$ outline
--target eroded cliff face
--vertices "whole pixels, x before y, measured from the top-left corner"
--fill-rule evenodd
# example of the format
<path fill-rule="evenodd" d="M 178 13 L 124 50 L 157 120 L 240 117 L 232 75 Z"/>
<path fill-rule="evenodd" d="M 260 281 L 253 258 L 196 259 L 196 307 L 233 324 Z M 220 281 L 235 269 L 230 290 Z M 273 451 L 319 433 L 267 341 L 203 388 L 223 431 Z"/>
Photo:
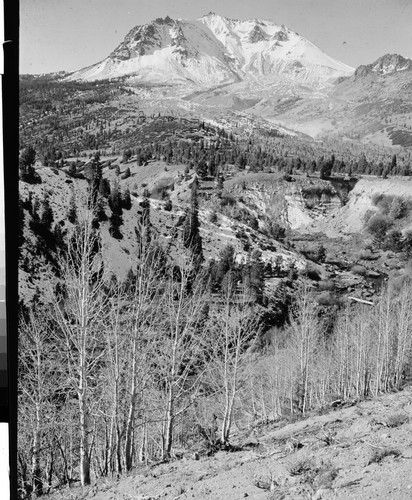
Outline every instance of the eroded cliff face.
<path fill-rule="evenodd" d="M 323 220 L 341 208 L 347 200 L 349 187 L 345 190 L 334 185 L 329 181 L 306 177 L 285 179 L 281 178 L 271 178 L 263 175 L 261 180 L 256 179 L 249 182 L 243 181 L 230 187 L 229 192 L 237 198 L 238 202 L 253 212 L 256 217 L 262 222 L 266 217 L 288 228 L 293 229 L 304 229 L 310 227 L 314 222 Z"/>
<path fill-rule="evenodd" d="M 378 208 L 374 205 L 373 200 L 377 195 L 395 196 L 404 198 L 405 200 L 412 199 L 412 181 L 408 178 L 396 178 L 382 179 L 374 177 L 359 179 L 353 189 L 349 192 L 347 202 L 344 206 L 337 210 L 335 210 L 327 220 L 325 226 L 327 230 L 344 234 L 352 234 L 360 232 L 364 229 L 366 219 L 370 214 L 379 212 Z M 405 219 L 403 229 L 408 229 L 408 221 Z"/>

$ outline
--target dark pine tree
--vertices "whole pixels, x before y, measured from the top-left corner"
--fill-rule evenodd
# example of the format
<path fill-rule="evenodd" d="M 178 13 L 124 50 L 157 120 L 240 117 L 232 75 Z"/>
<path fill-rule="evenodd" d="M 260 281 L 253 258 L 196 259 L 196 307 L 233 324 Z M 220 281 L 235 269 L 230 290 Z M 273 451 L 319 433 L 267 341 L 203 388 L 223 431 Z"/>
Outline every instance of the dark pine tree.
<path fill-rule="evenodd" d="M 69 206 L 69 207 L 67 215 L 68 220 L 73 224 L 76 224 L 78 220 L 77 208 L 75 195 L 73 191 L 70 199 Z"/>
<path fill-rule="evenodd" d="M 183 232 L 183 245 L 187 248 L 191 250 L 195 266 L 198 268 L 204 259 L 203 255 L 202 242 L 200 235 L 200 225 L 198 213 L 198 193 L 197 195 L 198 183 L 196 176 L 192 184 L 190 209 L 187 214 Z"/>
<path fill-rule="evenodd" d="M 112 236 L 117 239 L 122 239 L 122 235 L 120 231 L 120 227 L 123 223 L 122 216 L 123 213 L 122 208 L 122 198 L 117 181 L 111 190 L 111 193 L 109 199 L 109 206 L 112 212 L 112 214 L 109 220 L 110 224 L 109 231 Z"/>
<path fill-rule="evenodd" d="M 151 230 L 150 203 L 150 195 L 149 191 L 145 189 L 143 193 L 143 201 L 139 204 L 142 208 L 139 224 L 139 228 L 135 228 L 136 235 L 138 239 L 139 243 L 139 248 L 146 248 L 151 240 Z"/>
<path fill-rule="evenodd" d="M 130 210 L 132 206 L 130 191 L 128 187 L 126 187 L 122 197 L 122 208 L 126 210 Z"/>
<path fill-rule="evenodd" d="M 20 177 L 22 181 L 30 183 L 39 182 L 40 178 L 35 171 L 34 166 L 36 159 L 36 152 L 32 145 L 28 146 L 22 151 L 19 162 Z"/>
<path fill-rule="evenodd" d="M 391 161 L 390 169 L 391 173 L 395 173 L 397 165 L 397 158 L 396 154 L 393 154 Z"/>
<path fill-rule="evenodd" d="M 108 198 L 110 195 L 111 190 L 110 187 L 110 183 L 108 179 L 102 177 L 99 186 L 99 194 L 105 198 Z"/>
<path fill-rule="evenodd" d="M 53 211 L 50 205 L 50 203 L 48 195 L 45 195 L 43 200 L 42 203 L 42 213 L 40 221 L 46 230 L 50 231 L 54 218 Z"/>
<path fill-rule="evenodd" d="M 100 161 L 100 155 L 97 151 L 91 163 L 91 178 L 90 182 L 91 188 L 91 198 L 92 206 L 96 204 L 100 186 L 103 176 L 102 169 L 102 165 Z"/>

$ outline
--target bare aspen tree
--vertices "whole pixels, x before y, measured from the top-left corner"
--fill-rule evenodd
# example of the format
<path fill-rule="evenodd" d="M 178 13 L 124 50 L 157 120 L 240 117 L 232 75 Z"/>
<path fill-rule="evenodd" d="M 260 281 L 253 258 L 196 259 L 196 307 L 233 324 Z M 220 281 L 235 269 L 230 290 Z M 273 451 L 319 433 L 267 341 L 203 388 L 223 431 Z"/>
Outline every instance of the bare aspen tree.
<path fill-rule="evenodd" d="M 159 379 L 164 396 L 164 419 L 162 443 L 162 455 L 165 460 L 170 459 L 173 442 L 174 430 L 178 418 L 182 416 L 193 403 L 199 384 L 203 370 L 199 363 L 201 359 L 201 340 L 202 334 L 201 325 L 207 299 L 207 291 L 202 276 L 193 277 L 193 268 L 191 263 L 182 262 L 178 278 L 171 269 L 168 272 L 165 289 L 162 299 L 162 322 L 157 334 L 156 357 L 156 375 Z"/>
<path fill-rule="evenodd" d="M 100 466 L 101 474 L 106 475 L 107 473 L 116 471 L 120 474 L 122 470 L 121 461 L 121 439 L 123 431 L 121 400 L 122 384 L 123 380 L 122 375 L 124 369 L 126 346 L 125 335 L 123 335 L 122 314 L 122 310 L 124 306 L 124 298 L 121 293 L 120 286 L 118 286 L 112 291 L 114 292 L 110 298 L 110 304 L 107 324 L 105 329 L 106 333 L 106 354 L 105 358 L 106 364 L 105 371 L 103 377 L 107 390 L 109 427 L 106 432 L 106 441 L 105 452 L 103 456 L 103 462 Z"/>
<path fill-rule="evenodd" d="M 222 421 L 220 433 L 220 441 L 223 446 L 228 445 L 232 426 L 235 401 L 239 391 L 246 381 L 247 373 L 247 360 L 251 353 L 251 349 L 259 334 L 258 318 L 250 305 L 250 298 L 244 290 L 238 298 L 234 292 L 235 284 L 229 281 L 221 306 L 217 305 L 211 316 L 211 320 L 205 341 L 210 363 L 208 374 L 209 382 L 222 397 L 221 406 L 221 415 Z"/>
<path fill-rule="evenodd" d="M 353 329 L 351 325 L 352 318 L 350 308 L 345 308 L 339 316 L 336 322 L 332 338 L 335 368 L 335 381 L 334 390 L 339 398 L 346 400 L 351 393 L 352 389 L 353 375 L 353 361 L 355 354 L 355 348 L 352 337 Z"/>
<path fill-rule="evenodd" d="M 135 271 L 135 278 L 130 290 L 125 326 L 128 340 L 126 344 L 129 354 L 129 362 L 127 380 L 128 385 L 126 390 L 127 398 L 125 402 L 127 410 L 125 429 L 125 442 L 124 446 L 126 469 L 130 470 L 132 466 L 132 443 L 138 397 L 145 390 L 146 386 L 152 375 L 149 368 L 150 359 L 153 354 L 155 339 L 154 331 L 162 313 L 162 303 L 161 296 L 164 280 L 161 250 L 155 241 L 148 242 L 146 238 L 141 238 L 139 245 L 139 254 Z M 146 230 L 142 226 L 142 231 Z"/>
<path fill-rule="evenodd" d="M 42 470 L 41 459 L 45 459 L 43 450 L 45 434 L 51 433 L 51 429 L 47 427 L 47 417 L 51 414 L 50 399 L 58 387 L 58 373 L 56 359 L 56 350 L 50 342 L 51 335 L 48 320 L 49 315 L 45 308 L 35 312 L 31 311 L 27 318 L 21 318 L 19 328 L 19 376 L 18 380 L 19 404 L 19 424 L 21 428 L 24 418 L 31 431 L 31 490 L 33 495 L 40 496 L 44 493 L 44 481 L 46 477 L 46 470 Z"/>
<path fill-rule="evenodd" d="M 355 395 L 358 397 L 368 395 L 370 391 L 371 367 L 371 355 L 369 341 L 370 324 L 369 311 L 365 306 L 360 306 L 356 309 L 357 314 L 352 317 L 351 328 L 351 336 L 354 347 L 353 378 L 353 383 L 355 390 Z"/>
<path fill-rule="evenodd" d="M 378 303 L 374 308 L 375 310 L 371 318 L 370 325 L 374 332 L 374 346 L 373 344 L 374 363 L 373 392 L 375 396 L 381 392 L 385 392 L 387 388 L 386 384 L 389 359 L 389 344 L 392 331 L 391 325 L 392 319 L 392 315 L 391 304 L 389 295 L 385 290 L 382 294 Z"/>
<path fill-rule="evenodd" d="M 62 336 L 70 381 L 78 399 L 80 446 L 80 478 L 82 486 L 90 484 L 90 463 L 91 447 L 90 434 L 92 430 L 90 426 L 90 411 L 92 403 L 93 386 L 97 376 L 97 371 L 104 356 L 104 344 L 102 332 L 104 315 L 107 310 L 107 298 L 103 292 L 104 282 L 99 274 L 101 267 L 101 256 L 97 250 L 98 242 L 98 235 L 93 228 L 93 213 L 87 212 L 73 234 L 68 246 L 67 252 L 60 260 L 61 276 L 66 292 L 64 297 L 54 303 L 55 319 Z"/>
<path fill-rule="evenodd" d="M 298 400 L 298 408 L 303 414 L 310 405 L 309 397 L 310 391 L 310 385 L 312 381 L 315 357 L 318 348 L 320 333 L 320 327 L 316 312 L 315 305 L 306 284 L 301 287 L 301 288 L 291 316 L 291 341 L 298 364 L 298 371 L 296 375 L 295 388 Z"/>
<path fill-rule="evenodd" d="M 314 373 L 313 382 L 309 399 L 311 403 L 311 407 L 320 407 L 325 405 L 332 390 L 335 367 L 334 364 L 334 357 L 332 347 L 321 330 L 318 339 L 318 345 L 316 350 L 316 354 L 314 366 Z"/>
<path fill-rule="evenodd" d="M 394 385 L 398 390 L 401 386 L 403 381 L 403 374 L 405 370 L 412 367 L 412 305 L 411 282 L 404 285 L 399 296 L 396 300 L 396 305 L 394 323 L 394 328 L 397 332 L 397 336 L 393 354 L 394 359 L 393 378 Z"/>

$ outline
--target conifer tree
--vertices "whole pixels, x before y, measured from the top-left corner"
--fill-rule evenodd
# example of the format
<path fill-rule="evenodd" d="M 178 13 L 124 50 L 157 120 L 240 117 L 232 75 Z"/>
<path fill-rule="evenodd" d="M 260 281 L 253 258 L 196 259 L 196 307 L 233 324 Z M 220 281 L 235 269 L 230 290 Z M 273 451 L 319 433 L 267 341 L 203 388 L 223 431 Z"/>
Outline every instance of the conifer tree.
<path fill-rule="evenodd" d="M 40 202 L 38 198 L 36 197 L 33 203 L 32 213 L 31 213 L 33 221 L 35 222 L 39 222 L 40 218 L 39 214 L 40 206 Z"/>
<path fill-rule="evenodd" d="M 130 191 L 128 187 L 126 187 L 122 197 L 122 208 L 124 208 L 126 210 L 130 210 L 132 206 Z"/>
<path fill-rule="evenodd" d="M 99 188 L 99 194 L 105 198 L 108 198 L 110 195 L 111 190 L 110 188 L 110 184 L 109 180 L 102 177 L 100 181 Z"/>
<path fill-rule="evenodd" d="M 142 208 L 142 212 L 140 218 L 138 228 L 135 228 L 135 232 L 139 242 L 139 248 L 146 248 L 151 241 L 151 231 L 150 208 L 150 202 L 149 198 L 150 194 L 148 190 L 145 189 L 143 193 L 143 201 L 139 204 Z"/>
<path fill-rule="evenodd" d="M 55 248 L 59 250 L 60 252 L 64 253 L 64 249 L 66 248 L 66 239 L 65 241 L 66 232 L 64 231 L 63 230 L 61 225 L 57 223 L 54 226 L 53 232 Z"/>
<path fill-rule="evenodd" d="M 108 202 L 109 202 L 109 206 L 112 211 L 112 212 L 116 213 L 121 216 L 122 214 L 122 197 L 118 182 L 116 180 L 111 189 L 111 191 Z"/>
<path fill-rule="evenodd" d="M 103 177 L 102 169 L 102 165 L 100 161 L 100 154 L 97 152 L 94 157 L 91 164 L 91 190 L 92 194 L 91 198 L 91 202 L 94 206 L 96 203 L 99 192 L 100 185 Z"/>
<path fill-rule="evenodd" d="M 42 213 L 40 221 L 44 227 L 45 229 L 50 230 L 52 224 L 54 220 L 54 217 L 52 209 L 50 205 L 49 198 L 47 194 L 44 197 L 42 204 Z"/>
<path fill-rule="evenodd" d="M 68 170 L 68 175 L 73 177 L 77 172 L 77 169 L 75 164 L 74 163 L 70 163 Z"/>
<path fill-rule="evenodd" d="M 34 166 L 36 159 L 36 152 L 34 148 L 30 145 L 25 148 L 21 154 L 19 162 L 20 177 L 22 181 L 32 183 L 36 181 L 37 175 L 35 171 Z"/>
<path fill-rule="evenodd" d="M 192 185 L 190 209 L 187 214 L 183 232 L 183 244 L 186 248 L 190 249 L 197 266 L 200 265 L 203 260 L 202 240 L 199 233 L 200 224 L 198 214 L 198 198 L 197 194 L 198 182 L 196 176 Z"/>
<path fill-rule="evenodd" d="M 68 220 L 73 224 L 76 224 L 78 219 L 77 210 L 76 200 L 75 195 L 73 190 L 70 200 L 69 205 L 69 209 L 67 215 Z"/>
<path fill-rule="evenodd" d="M 109 205 L 111 209 L 112 213 L 110 219 L 110 226 L 109 231 L 112 236 L 117 239 L 123 238 L 119 229 L 123 222 L 122 217 L 123 210 L 122 212 L 121 194 L 119 188 L 117 181 L 111 190 L 111 193 L 109 199 Z"/>
<path fill-rule="evenodd" d="M 248 267 L 249 278 L 249 282 L 248 286 L 255 296 L 258 303 L 262 301 L 264 289 L 264 267 L 263 263 L 261 259 L 261 255 L 262 255 L 260 250 L 254 250 L 251 255 L 250 259 L 250 263 Z"/>

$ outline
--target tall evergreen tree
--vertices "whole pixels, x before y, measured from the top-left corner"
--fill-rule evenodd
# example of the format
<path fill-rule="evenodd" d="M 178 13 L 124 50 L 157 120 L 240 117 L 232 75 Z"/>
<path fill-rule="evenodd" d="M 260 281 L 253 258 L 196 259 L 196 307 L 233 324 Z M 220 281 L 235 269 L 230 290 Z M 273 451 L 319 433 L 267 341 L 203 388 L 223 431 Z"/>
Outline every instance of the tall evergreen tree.
<path fill-rule="evenodd" d="M 108 179 L 102 177 L 99 186 L 99 192 L 102 197 L 107 198 L 110 196 L 111 189 L 110 188 L 110 183 Z"/>
<path fill-rule="evenodd" d="M 183 243 L 185 247 L 191 250 L 196 266 L 200 265 L 204 259 L 203 255 L 202 242 L 199 231 L 200 227 L 198 212 L 198 193 L 197 195 L 198 183 L 196 176 L 192 184 L 191 193 L 191 202 L 190 209 L 187 214 L 183 232 Z"/>
<path fill-rule="evenodd" d="M 130 191 L 128 187 L 127 186 L 122 196 L 122 208 L 124 208 L 126 210 L 130 210 L 132 206 Z"/>
<path fill-rule="evenodd" d="M 22 151 L 19 162 L 20 177 L 22 181 L 32 183 L 36 181 L 38 176 L 35 171 L 34 166 L 36 159 L 36 152 L 32 145 L 28 146 Z"/>
<path fill-rule="evenodd" d="M 100 155 L 97 151 L 91 163 L 91 182 L 90 180 L 91 186 L 91 201 L 94 206 L 96 204 L 100 186 L 103 176 L 102 169 L 102 165 L 100 161 Z"/>
<path fill-rule="evenodd" d="M 73 224 L 76 224 L 78 220 L 77 208 L 75 194 L 73 190 L 70 200 L 69 205 L 69 209 L 67 215 L 68 220 Z"/>
<path fill-rule="evenodd" d="M 42 213 L 40 221 L 44 227 L 45 229 L 50 230 L 54 219 L 53 211 L 50 205 L 50 203 L 48 195 L 46 194 L 42 202 Z"/>
<path fill-rule="evenodd" d="M 112 236 L 117 239 L 121 239 L 122 237 L 120 230 L 120 226 L 121 226 L 123 222 L 122 217 L 122 206 L 121 191 L 120 193 L 118 182 L 115 182 L 111 190 L 109 201 L 109 205 L 111 209 L 112 213 L 110 219 L 110 226 L 109 231 Z"/>
<path fill-rule="evenodd" d="M 150 201 L 149 199 L 150 195 L 149 191 L 145 189 L 143 193 L 143 201 L 139 204 L 142 208 L 142 212 L 140 218 L 139 224 L 139 228 L 134 228 L 139 241 L 139 247 L 146 248 L 151 240 L 151 230 L 150 207 Z"/>

